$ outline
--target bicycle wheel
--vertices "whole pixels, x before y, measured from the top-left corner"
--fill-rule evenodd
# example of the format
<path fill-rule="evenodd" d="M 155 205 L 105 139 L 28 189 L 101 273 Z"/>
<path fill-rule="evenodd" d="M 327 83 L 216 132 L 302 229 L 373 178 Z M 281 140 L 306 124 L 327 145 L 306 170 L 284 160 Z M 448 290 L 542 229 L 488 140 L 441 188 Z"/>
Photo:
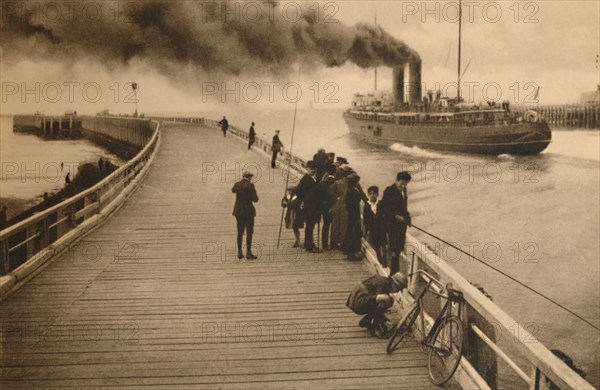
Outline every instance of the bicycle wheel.
<path fill-rule="evenodd" d="M 407 312 L 398 324 L 388 344 L 386 349 L 387 353 L 392 353 L 398 346 L 405 336 L 411 329 L 413 325 L 416 320 L 419 313 L 419 305 L 415 302 Z"/>
<path fill-rule="evenodd" d="M 462 321 L 456 316 L 449 316 L 442 321 L 436 331 L 431 342 L 432 346 L 429 347 L 428 367 L 430 380 L 437 385 L 441 385 L 447 382 L 454 374 L 460 362 L 463 350 L 464 330 Z"/>

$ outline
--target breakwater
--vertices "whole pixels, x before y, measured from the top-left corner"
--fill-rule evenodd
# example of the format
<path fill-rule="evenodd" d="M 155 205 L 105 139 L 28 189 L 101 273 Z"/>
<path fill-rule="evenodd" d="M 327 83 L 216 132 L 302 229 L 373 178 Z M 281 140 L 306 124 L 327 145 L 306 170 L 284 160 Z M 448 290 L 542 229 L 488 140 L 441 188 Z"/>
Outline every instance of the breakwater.
<path fill-rule="evenodd" d="M 522 107 L 516 108 L 516 112 L 521 114 L 530 109 L 537 111 L 546 121 L 550 126 L 573 129 L 577 128 L 592 129 L 600 129 L 600 106 L 586 105 L 543 105 L 545 106 L 532 107 L 528 108 Z"/>
<path fill-rule="evenodd" d="M 0 297 L 14 287 L 23 283 L 42 265 L 49 259 L 66 249 L 73 242 L 105 221 L 128 197 L 137 186 L 149 167 L 149 163 L 156 153 L 159 140 L 158 133 L 159 126 L 157 122 L 149 120 L 87 117 L 81 121 L 87 132 L 110 139 L 114 144 L 119 143 L 139 150 L 135 157 L 93 186 L 59 203 L 14 225 L 0 231 Z M 22 116 L 13 118 L 15 125 L 27 122 L 29 118 Z"/>

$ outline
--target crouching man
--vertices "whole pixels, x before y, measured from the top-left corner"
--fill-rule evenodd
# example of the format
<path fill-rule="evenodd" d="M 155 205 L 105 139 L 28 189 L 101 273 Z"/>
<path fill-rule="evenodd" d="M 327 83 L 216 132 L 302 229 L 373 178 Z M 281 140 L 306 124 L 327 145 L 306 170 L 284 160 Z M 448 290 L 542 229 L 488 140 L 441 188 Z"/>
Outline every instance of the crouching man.
<path fill-rule="evenodd" d="M 388 330 L 385 325 L 385 311 L 393 306 L 393 298 L 388 294 L 399 292 L 406 288 L 407 284 L 407 279 L 404 273 L 398 272 L 390 277 L 386 277 L 378 275 L 371 276 L 354 287 L 348 298 L 346 305 L 356 314 L 365 316 L 359 321 L 359 326 L 368 329 L 372 335 L 381 338 L 387 338 Z"/>

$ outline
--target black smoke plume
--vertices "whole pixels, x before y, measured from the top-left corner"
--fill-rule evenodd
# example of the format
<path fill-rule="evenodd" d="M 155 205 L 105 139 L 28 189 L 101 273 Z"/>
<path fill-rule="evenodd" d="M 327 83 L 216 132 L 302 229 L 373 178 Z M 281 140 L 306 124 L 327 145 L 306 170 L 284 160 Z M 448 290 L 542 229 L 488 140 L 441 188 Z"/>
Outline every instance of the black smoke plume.
<path fill-rule="evenodd" d="M 30 1 L 2 1 L 2 33 L 0 39 L 5 61 L 14 62 L 22 59 L 73 62 L 88 60 L 99 62 L 111 70 L 138 60 L 155 68 L 167 76 L 173 76 L 174 69 L 184 67 L 207 73 L 213 72 L 234 75 L 288 74 L 295 62 L 312 69 L 322 66 L 340 67 L 349 61 L 363 68 L 379 66 L 396 66 L 420 59 L 415 51 L 377 26 L 360 24 L 350 27 L 336 21 L 330 10 L 310 8 L 302 8 L 300 18 L 296 7 L 290 7 L 286 17 L 283 12 L 286 3 L 265 3 L 260 1 L 249 7 L 247 2 L 172 1 L 84 1 Z"/>

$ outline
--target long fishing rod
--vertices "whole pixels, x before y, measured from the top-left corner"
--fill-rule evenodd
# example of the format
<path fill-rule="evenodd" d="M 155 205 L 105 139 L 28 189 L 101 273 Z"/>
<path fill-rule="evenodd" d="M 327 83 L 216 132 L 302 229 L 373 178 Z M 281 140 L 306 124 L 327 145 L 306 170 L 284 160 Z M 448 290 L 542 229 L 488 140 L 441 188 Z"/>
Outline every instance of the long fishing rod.
<path fill-rule="evenodd" d="M 495 267 L 494 267 L 482 260 L 471 254 L 466 252 L 460 248 L 425 230 L 419 227 L 412 224 L 412 227 L 444 243 L 476 260 L 482 264 L 492 269 L 510 279 L 520 285 L 531 291 L 541 297 L 547 300 L 566 311 L 578 318 L 592 327 L 600 331 L 600 328 L 583 317 L 570 309 L 551 298 L 536 290 Z"/>
<path fill-rule="evenodd" d="M 293 156 L 292 154 L 295 129 L 297 114 L 298 98 L 295 102 L 293 121 L 292 132 L 291 138 L 289 156 L 290 154 L 290 161 L 287 167 L 287 172 L 284 192 L 283 197 L 285 198 L 287 194 L 288 187 L 291 168 L 291 160 Z M 279 248 L 282 230 L 282 226 L 284 217 L 284 208 L 282 207 L 278 237 L 277 244 L 276 248 Z M 298 65 L 298 84 L 300 80 L 300 62 Z M 288 202 L 288 208 L 290 205 Z"/>

